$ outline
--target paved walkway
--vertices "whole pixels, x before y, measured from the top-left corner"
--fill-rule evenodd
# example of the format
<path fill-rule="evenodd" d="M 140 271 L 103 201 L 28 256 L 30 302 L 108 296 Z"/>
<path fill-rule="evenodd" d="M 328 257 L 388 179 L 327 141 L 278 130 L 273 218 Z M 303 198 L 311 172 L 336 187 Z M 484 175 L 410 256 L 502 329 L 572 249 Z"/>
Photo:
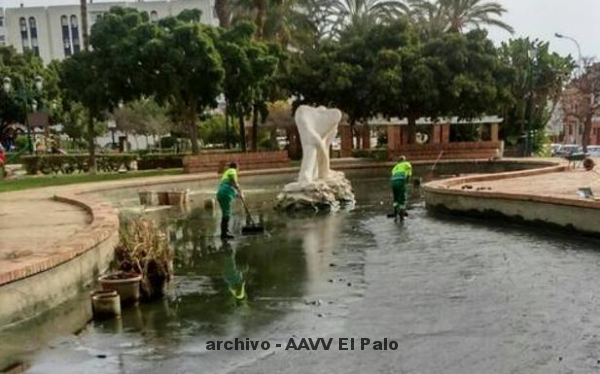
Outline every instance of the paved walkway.
<path fill-rule="evenodd" d="M 590 188 L 595 195 L 597 202 L 600 198 L 600 172 L 592 171 L 590 172 L 580 169 L 576 170 L 515 178 L 481 182 L 467 183 L 475 191 L 484 191 L 517 194 L 556 197 L 566 199 L 583 200 L 578 193 L 579 188 Z M 461 189 L 466 185 L 456 185 L 451 189 Z"/>
<path fill-rule="evenodd" d="M 0 194 L 0 273 L 10 272 L 42 257 L 55 255 L 61 249 L 52 245 L 66 240 L 91 222 L 91 216 L 81 208 L 69 204 L 53 201 L 47 193 L 32 191 L 28 194 L 23 193 L 15 194 Z"/>

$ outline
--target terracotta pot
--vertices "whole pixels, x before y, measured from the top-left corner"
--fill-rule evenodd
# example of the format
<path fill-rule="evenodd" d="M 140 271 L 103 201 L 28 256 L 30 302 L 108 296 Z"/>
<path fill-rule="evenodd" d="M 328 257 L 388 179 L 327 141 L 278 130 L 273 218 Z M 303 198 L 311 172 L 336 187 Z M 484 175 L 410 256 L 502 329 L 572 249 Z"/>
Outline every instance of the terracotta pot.
<path fill-rule="evenodd" d="M 187 198 L 188 194 L 187 191 L 181 191 L 177 192 L 169 192 L 168 194 L 169 204 L 173 206 L 181 206 L 187 204 Z"/>
<path fill-rule="evenodd" d="M 154 201 L 154 193 L 149 191 L 141 191 L 139 192 L 138 193 L 141 206 L 142 205 L 149 206 L 153 205 Z"/>
<path fill-rule="evenodd" d="M 98 278 L 103 290 L 110 291 L 114 290 L 119 294 L 120 298 L 121 304 L 125 306 L 134 304 L 138 302 L 140 298 L 140 285 L 142 277 L 140 274 L 119 272 L 118 273 L 108 274 Z"/>
<path fill-rule="evenodd" d="M 169 193 L 167 192 L 159 192 L 157 193 L 158 201 L 158 205 L 170 205 L 169 202 Z"/>
<path fill-rule="evenodd" d="M 91 294 L 92 308 L 93 315 L 95 319 L 102 319 L 118 317 L 121 315 L 121 310 L 120 299 L 119 295 L 116 291 L 112 290 L 110 291 L 102 290 L 100 291 L 96 291 Z"/>

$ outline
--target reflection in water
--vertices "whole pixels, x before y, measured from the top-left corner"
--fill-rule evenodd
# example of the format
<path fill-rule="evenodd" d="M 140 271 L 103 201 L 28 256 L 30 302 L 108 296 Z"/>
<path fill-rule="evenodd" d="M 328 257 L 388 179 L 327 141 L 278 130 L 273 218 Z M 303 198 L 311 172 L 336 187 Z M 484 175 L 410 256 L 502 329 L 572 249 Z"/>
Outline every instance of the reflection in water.
<path fill-rule="evenodd" d="M 223 277 L 231 294 L 232 294 L 236 301 L 243 302 L 246 298 L 246 293 L 244 275 L 242 271 L 238 270 L 236 263 L 236 252 L 229 241 L 223 240 L 221 250 L 225 253 L 223 265 Z M 246 272 L 249 270 L 246 267 Z"/>

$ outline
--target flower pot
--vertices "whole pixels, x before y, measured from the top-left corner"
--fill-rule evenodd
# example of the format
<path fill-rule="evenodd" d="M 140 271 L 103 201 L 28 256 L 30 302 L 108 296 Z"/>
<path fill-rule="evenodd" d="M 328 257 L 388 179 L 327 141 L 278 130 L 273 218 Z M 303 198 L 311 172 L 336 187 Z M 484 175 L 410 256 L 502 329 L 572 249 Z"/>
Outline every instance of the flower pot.
<path fill-rule="evenodd" d="M 120 297 L 121 304 L 125 306 L 134 304 L 138 302 L 140 297 L 140 285 L 142 277 L 140 274 L 120 272 L 106 275 L 98 278 L 103 290 L 109 291 L 113 290 L 117 292 Z"/>
<path fill-rule="evenodd" d="M 149 191 L 142 191 L 138 192 L 140 203 L 140 204 L 145 206 L 149 206 L 153 205 L 154 199 L 154 193 Z"/>
<path fill-rule="evenodd" d="M 170 205 L 169 202 L 169 193 L 167 192 L 158 192 L 157 195 L 158 201 L 158 205 Z"/>
<path fill-rule="evenodd" d="M 116 291 L 112 290 L 110 291 L 103 290 L 99 291 L 96 291 L 91 294 L 92 308 L 94 319 L 102 319 L 118 317 L 121 315 L 121 310 L 120 299 L 119 295 Z"/>
<path fill-rule="evenodd" d="M 181 206 L 187 204 L 187 200 L 188 192 L 186 191 L 179 191 L 175 192 L 169 192 L 168 194 L 169 204 L 173 206 Z"/>

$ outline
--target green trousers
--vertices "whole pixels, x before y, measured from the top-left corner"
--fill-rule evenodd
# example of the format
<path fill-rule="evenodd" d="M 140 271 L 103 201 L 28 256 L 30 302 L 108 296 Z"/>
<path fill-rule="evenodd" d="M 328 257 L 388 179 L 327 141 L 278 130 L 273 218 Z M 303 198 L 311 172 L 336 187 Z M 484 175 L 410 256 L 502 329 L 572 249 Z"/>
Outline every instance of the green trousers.
<path fill-rule="evenodd" d="M 218 190 L 217 195 L 217 199 L 224 218 L 230 218 L 232 213 L 231 206 L 233 202 L 237 196 L 237 192 L 232 186 L 227 183 L 221 183 Z"/>
<path fill-rule="evenodd" d="M 392 187 L 394 204 L 394 207 L 399 207 L 403 209 L 406 207 L 407 195 L 408 190 L 407 187 L 407 183 L 406 179 L 400 178 L 392 179 L 391 183 Z"/>

